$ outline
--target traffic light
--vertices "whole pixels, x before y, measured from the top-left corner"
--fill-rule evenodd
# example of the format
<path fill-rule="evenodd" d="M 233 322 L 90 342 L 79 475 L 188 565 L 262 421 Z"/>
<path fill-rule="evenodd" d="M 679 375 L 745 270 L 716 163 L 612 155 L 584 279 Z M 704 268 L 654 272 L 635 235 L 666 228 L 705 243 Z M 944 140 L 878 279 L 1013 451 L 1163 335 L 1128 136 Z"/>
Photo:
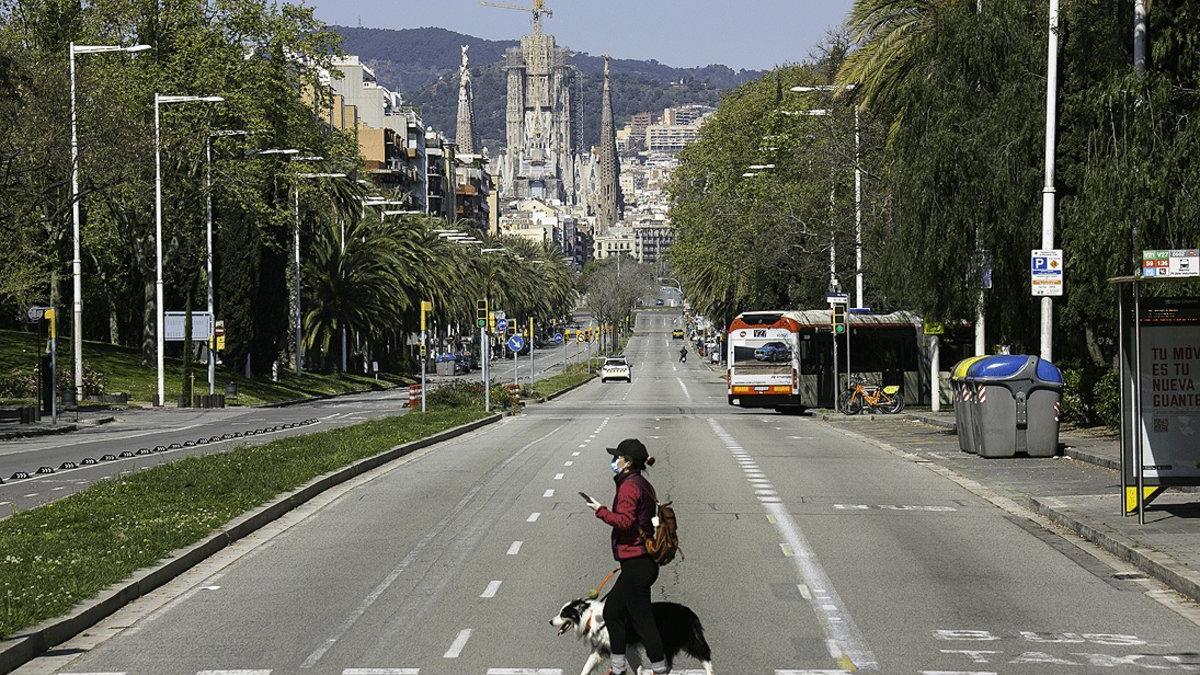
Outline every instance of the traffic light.
<path fill-rule="evenodd" d="M 831 328 L 835 335 L 842 335 L 846 333 L 846 305 L 840 304 L 835 304 L 831 306 Z"/>
<path fill-rule="evenodd" d="M 480 328 L 484 328 L 487 326 L 489 313 L 488 312 L 488 304 L 486 299 L 477 301 L 477 326 Z"/>

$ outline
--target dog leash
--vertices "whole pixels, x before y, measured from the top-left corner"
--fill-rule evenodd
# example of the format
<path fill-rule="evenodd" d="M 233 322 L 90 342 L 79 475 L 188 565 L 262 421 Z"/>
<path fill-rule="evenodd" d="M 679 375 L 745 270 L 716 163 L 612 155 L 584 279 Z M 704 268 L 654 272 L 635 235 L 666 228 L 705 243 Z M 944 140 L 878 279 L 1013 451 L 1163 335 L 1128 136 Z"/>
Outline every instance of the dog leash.
<path fill-rule="evenodd" d="M 611 571 L 605 576 L 597 587 L 589 592 L 588 597 L 593 600 L 598 599 L 601 592 L 614 575 L 620 571 L 620 567 L 618 566 Z"/>

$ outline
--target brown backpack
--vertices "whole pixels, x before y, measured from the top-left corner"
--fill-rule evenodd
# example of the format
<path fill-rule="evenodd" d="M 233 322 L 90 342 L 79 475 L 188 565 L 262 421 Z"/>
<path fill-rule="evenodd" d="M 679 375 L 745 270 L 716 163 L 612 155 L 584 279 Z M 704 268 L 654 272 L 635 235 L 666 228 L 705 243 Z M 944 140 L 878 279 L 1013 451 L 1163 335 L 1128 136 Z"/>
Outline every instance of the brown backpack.
<path fill-rule="evenodd" d="M 656 495 L 651 486 L 651 495 L 655 499 L 658 523 L 651 537 L 642 532 L 642 539 L 648 555 L 653 560 L 660 566 L 670 563 L 679 551 L 679 544 L 676 515 L 672 507 L 672 502 L 658 503 Z"/>

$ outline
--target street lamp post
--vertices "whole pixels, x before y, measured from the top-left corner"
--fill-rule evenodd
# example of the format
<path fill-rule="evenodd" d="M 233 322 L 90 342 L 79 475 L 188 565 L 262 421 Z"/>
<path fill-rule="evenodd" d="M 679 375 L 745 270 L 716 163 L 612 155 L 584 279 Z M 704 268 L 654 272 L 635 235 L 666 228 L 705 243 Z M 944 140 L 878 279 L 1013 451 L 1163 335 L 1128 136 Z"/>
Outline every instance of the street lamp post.
<path fill-rule="evenodd" d="M 299 204 L 299 184 L 293 187 L 295 221 L 293 245 L 294 308 L 295 356 L 295 370 L 297 377 L 303 375 L 303 360 L 304 350 L 302 342 L 301 285 L 300 213 Z M 346 173 L 302 173 L 297 175 L 298 179 L 312 180 L 321 179 L 346 178 Z M 324 157 L 293 157 L 291 161 L 321 161 Z"/>
<path fill-rule="evenodd" d="M 71 185 L 73 240 L 72 274 L 73 280 L 73 322 L 72 335 L 74 362 L 74 382 L 77 405 L 83 398 L 82 327 L 81 230 L 81 221 L 79 187 L 79 157 L 76 97 L 76 56 L 82 54 L 107 53 L 115 52 L 136 53 L 150 49 L 150 45 L 113 46 L 76 45 L 72 42 L 69 47 L 70 107 L 71 159 L 72 170 Z"/>
<path fill-rule="evenodd" d="M 207 310 L 215 326 L 214 280 L 213 275 L 213 226 L 212 179 L 212 139 L 219 137 L 246 136 L 253 132 L 242 130 L 221 130 L 207 134 L 205 147 L 206 167 L 206 282 Z M 208 347 L 208 387 L 210 396 L 215 394 L 215 333 L 212 341 Z"/>
<path fill-rule="evenodd" d="M 1042 193 L 1043 198 L 1042 219 L 1042 246 L 1044 250 L 1053 249 L 1055 234 L 1055 207 L 1056 197 L 1055 178 L 1057 93 L 1059 0 L 1050 0 L 1049 16 L 1045 148 L 1045 181 Z M 1053 301 L 1051 297 L 1041 297 L 1040 357 L 1045 360 L 1052 360 L 1053 315 Z"/>
<path fill-rule="evenodd" d="M 157 377 L 157 406 L 165 406 L 165 379 L 164 298 L 162 245 L 162 186 L 161 163 L 161 106 L 165 104 L 200 102 L 223 102 L 225 98 L 218 96 L 180 96 L 164 95 L 155 93 L 155 164 L 156 178 L 155 189 L 156 197 L 155 220 L 156 276 L 156 345 Z"/>

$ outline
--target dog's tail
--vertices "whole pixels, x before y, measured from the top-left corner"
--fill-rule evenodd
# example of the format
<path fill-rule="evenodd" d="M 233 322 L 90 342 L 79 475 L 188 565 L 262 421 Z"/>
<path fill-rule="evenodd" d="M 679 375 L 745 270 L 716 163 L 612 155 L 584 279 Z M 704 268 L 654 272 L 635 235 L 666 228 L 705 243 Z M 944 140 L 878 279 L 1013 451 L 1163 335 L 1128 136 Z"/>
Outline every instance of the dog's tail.
<path fill-rule="evenodd" d="M 684 651 L 696 659 L 706 662 L 712 662 L 712 656 L 711 649 L 706 640 L 702 624 L 697 620 L 692 623 L 692 632 L 688 639 L 687 643 L 684 647 Z"/>

